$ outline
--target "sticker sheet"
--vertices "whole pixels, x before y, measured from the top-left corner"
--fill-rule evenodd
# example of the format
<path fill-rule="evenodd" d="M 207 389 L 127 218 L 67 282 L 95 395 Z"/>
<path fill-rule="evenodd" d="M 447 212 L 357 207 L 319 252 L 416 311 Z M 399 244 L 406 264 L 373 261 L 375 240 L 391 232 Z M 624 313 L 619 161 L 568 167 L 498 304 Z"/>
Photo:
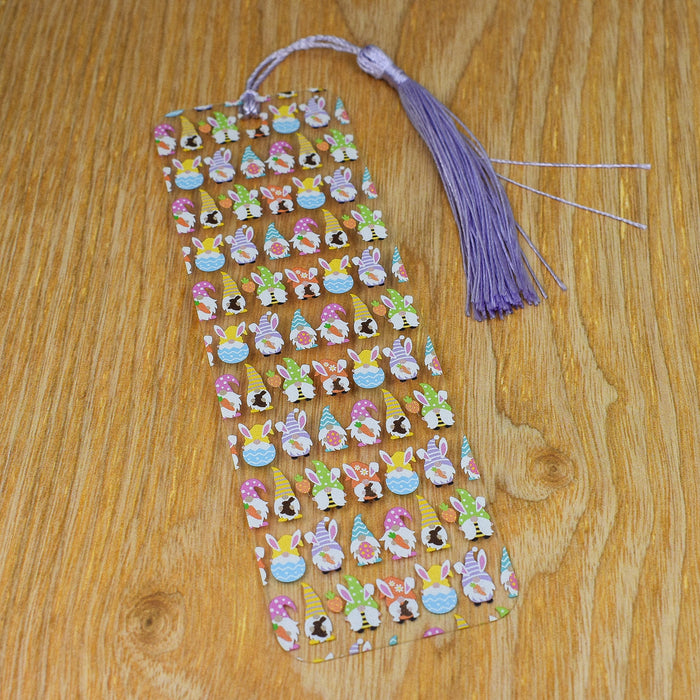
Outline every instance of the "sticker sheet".
<path fill-rule="evenodd" d="M 353 138 L 353 121 L 342 99 L 319 88 L 267 96 L 258 119 L 241 120 L 235 102 L 169 112 L 154 129 L 155 143 L 173 222 L 170 234 L 199 324 L 203 351 L 212 369 L 212 400 L 218 401 L 232 462 L 221 467 L 237 471 L 238 526 L 250 530 L 250 552 L 240 558 L 251 563 L 249 575 L 266 594 L 268 617 L 260 627 L 286 652 L 303 661 L 321 661 L 425 638 L 458 632 L 506 616 L 518 595 L 518 581 L 482 489 L 481 472 L 450 396 L 466 379 L 443 364 L 429 329 L 441 321 L 434 305 L 422 307 L 411 293 L 411 273 L 401 257 L 412 235 L 382 213 L 382 193 L 372 178 L 372 162 Z"/>

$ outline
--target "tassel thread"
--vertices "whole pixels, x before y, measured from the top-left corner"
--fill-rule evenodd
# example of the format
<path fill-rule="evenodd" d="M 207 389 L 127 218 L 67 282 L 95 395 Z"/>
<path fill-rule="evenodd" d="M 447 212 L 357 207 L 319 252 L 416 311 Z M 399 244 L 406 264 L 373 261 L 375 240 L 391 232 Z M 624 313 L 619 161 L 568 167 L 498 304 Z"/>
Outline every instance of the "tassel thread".
<path fill-rule="evenodd" d="M 355 55 L 360 68 L 373 77 L 385 80 L 397 91 L 408 117 L 429 148 L 443 183 L 458 229 L 467 289 L 466 313 L 478 320 L 502 317 L 528 304 L 536 305 L 540 302 L 533 280 L 544 299 L 545 294 L 519 244 L 518 234 L 522 235 L 542 264 L 562 289 L 566 289 L 515 219 L 502 180 L 558 201 L 640 228 L 647 228 L 642 224 L 548 194 L 495 173 L 493 163 L 550 167 L 631 167 L 649 169 L 649 164 L 624 165 L 544 163 L 498 160 L 490 158 L 474 134 L 444 105 L 424 87 L 411 79 L 378 47 L 371 45 L 361 48 L 339 37 L 316 35 L 301 39 L 267 57 L 254 70 L 238 103 L 243 118 L 259 115 L 261 99 L 256 90 L 278 64 L 295 51 L 316 48 L 327 48 Z"/>

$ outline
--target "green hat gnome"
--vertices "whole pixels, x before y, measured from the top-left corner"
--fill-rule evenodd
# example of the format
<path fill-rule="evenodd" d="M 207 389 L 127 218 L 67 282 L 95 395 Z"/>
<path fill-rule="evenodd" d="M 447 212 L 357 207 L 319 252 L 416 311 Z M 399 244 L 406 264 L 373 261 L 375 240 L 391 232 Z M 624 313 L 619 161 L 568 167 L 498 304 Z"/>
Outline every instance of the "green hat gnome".
<path fill-rule="evenodd" d="M 308 375 L 310 371 L 310 366 L 306 364 L 299 366 L 292 358 L 283 358 L 286 367 L 277 364 L 277 371 L 283 380 L 283 390 L 290 402 L 295 403 L 305 400 L 309 400 L 315 397 L 315 388 L 312 380 Z"/>
<path fill-rule="evenodd" d="M 381 621 L 378 603 L 373 599 L 374 586 L 368 583 L 363 586 L 354 576 L 344 575 L 347 586 L 338 583 L 336 587 L 340 595 L 346 602 L 344 610 L 346 620 L 353 631 L 358 632 L 367 629 L 376 629 Z"/>
<path fill-rule="evenodd" d="M 445 427 L 451 427 L 454 423 L 454 415 L 451 407 L 447 402 L 447 392 L 443 390 L 437 391 L 429 384 L 425 383 L 420 384 L 422 392 L 414 390 L 414 396 L 421 405 L 421 414 L 428 427 L 435 430 Z"/>
<path fill-rule="evenodd" d="M 340 470 L 335 467 L 329 470 L 327 466 L 322 462 L 318 460 L 312 460 L 315 471 L 308 468 L 305 471 L 307 477 L 312 484 L 312 497 L 318 507 L 322 512 L 333 508 L 340 508 L 346 504 L 346 497 L 344 488 L 340 480 Z"/>
<path fill-rule="evenodd" d="M 486 502 L 483 497 L 473 497 L 467 490 L 457 488 L 456 492 L 459 498 L 451 497 L 450 501 L 455 510 L 459 513 L 459 526 L 467 540 L 474 540 L 480 538 L 489 538 L 493 533 L 493 525 L 489 514 L 485 509 Z"/>
<path fill-rule="evenodd" d="M 395 330 L 403 330 L 409 328 L 417 328 L 419 325 L 419 318 L 416 310 L 412 305 L 413 299 L 411 295 L 403 295 L 394 289 L 388 289 L 388 296 L 384 295 L 381 296 L 382 303 L 387 307 L 387 318 Z"/>

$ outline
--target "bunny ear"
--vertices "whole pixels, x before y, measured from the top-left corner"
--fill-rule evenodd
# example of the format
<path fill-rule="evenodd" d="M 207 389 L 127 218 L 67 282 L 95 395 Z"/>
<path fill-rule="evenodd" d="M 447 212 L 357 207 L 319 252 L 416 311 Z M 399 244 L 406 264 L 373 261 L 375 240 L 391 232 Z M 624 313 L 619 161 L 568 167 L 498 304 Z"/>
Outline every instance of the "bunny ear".
<path fill-rule="evenodd" d="M 253 281 L 258 285 L 263 285 L 263 281 L 261 277 L 256 273 L 252 272 L 250 276 Z"/>
<path fill-rule="evenodd" d="M 202 160 L 201 156 L 197 156 L 193 161 L 193 168 L 196 168 L 201 164 Z"/>
<path fill-rule="evenodd" d="M 413 458 L 413 449 L 412 447 L 408 447 L 405 452 L 404 455 L 404 464 L 408 464 Z"/>
<path fill-rule="evenodd" d="M 216 325 L 214 327 L 215 332 L 218 336 L 222 338 L 226 338 L 226 334 L 224 330 L 220 326 Z"/>
<path fill-rule="evenodd" d="M 264 437 L 269 434 L 272 428 L 272 421 L 268 419 L 264 424 L 263 427 L 262 432 L 262 436 Z"/>
<path fill-rule="evenodd" d="M 270 190 L 267 187 L 263 186 L 260 189 L 260 190 L 263 196 L 268 199 L 273 199 L 274 197 Z"/>
<path fill-rule="evenodd" d="M 299 282 L 299 279 L 296 273 L 289 269 L 285 269 L 285 273 L 288 279 L 289 279 L 293 282 Z"/>
<path fill-rule="evenodd" d="M 416 450 L 416 452 L 417 456 L 421 459 L 425 459 L 427 457 L 427 453 L 424 449 L 420 448 Z"/>
<path fill-rule="evenodd" d="M 330 271 L 332 269 L 331 268 L 329 264 L 325 259 L 321 258 L 319 258 L 318 262 L 323 269 Z"/>
<path fill-rule="evenodd" d="M 238 427 L 243 436 L 247 438 L 251 438 L 251 434 L 249 430 L 244 424 L 240 423 L 239 423 Z"/>
<path fill-rule="evenodd" d="M 348 348 L 347 353 L 348 355 L 354 362 L 359 363 L 360 361 L 359 355 L 353 350 Z"/>
<path fill-rule="evenodd" d="M 279 421 L 280 422 L 277 422 L 275 426 L 279 433 L 286 434 L 287 431 L 286 426 L 283 422 Z"/>
<path fill-rule="evenodd" d="M 337 367 L 339 371 L 340 371 L 344 370 L 347 365 L 346 361 L 343 359 L 339 359 L 336 364 Z"/>
<path fill-rule="evenodd" d="M 420 565 L 415 563 L 414 567 L 419 577 L 425 581 L 430 581 L 430 576 L 429 578 L 427 571 Z"/>
<path fill-rule="evenodd" d="M 269 108 L 270 112 L 275 115 L 279 115 L 279 110 L 274 105 L 270 105 Z"/>
<path fill-rule="evenodd" d="M 219 234 L 215 237 L 213 244 L 214 247 L 217 247 L 221 245 L 222 243 L 222 236 L 223 235 Z"/>
<path fill-rule="evenodd" d="M 336 584 L 336 588 L 341 597 L 347 602 L 352 603 L 353 599 L 348 589 L 344 585 L 340 584 Z"/>
<path fill-rule="evenodd" d="M 340 471 L 337 467 L 333 467 L 330 471 L 330 477 L 332 481 L 337 481 L 340 477 Z"/>
<path fill-rule="evenodd" d="M 379 346 L 374 346 L 371 351 L 370 357 L 372 361 L 375 361 L 380 355 L 380 353 Z"/>
<path fill-rule="evenodd" d="M 312 360 L 312 364 L 314 368 L 317 373 L 323 376 L 328 376 L 328 374 L 325 368 L 318 361 L 314 360 Z"/>
<path fill-rule="evenodd" d="M 462 514 L 466 514 L 466 510 L 461 501 L 454 497 L 450 497 L 450 502 L 452 506 L 458 513 Z"/>
<path fill-rule="evenodd" d="M 466 569 L 464 565 L 460 562 L 456 562 L 453 568 L 454 568 L 455 572 L 461 575 L 465 574 L 466 573 Z"/>
<path fill-rule="evenodd" d="M 280 551 L 280 548 L 278 543 L 276 539 L 272 534 L 266 533 L 265 538 L 269 546 L 275 551 Z"/>
<path fill-rule="evenodd" d="M 305 472 L 305 473 L 307 477 L 312 483 L 316 485 L 320 485 L 320 480 L 317 474 L 312 470 L 306 467 Z"/>
<path fill-rule="evenodd" d="M 369 476 L 373 476 L 379 472 L 379 466 L 377 462 L 374 461 L 369 463 L 368 468 L 369 466 Z"/>
<path fill-rule="evenodd" d="M 303 182 L 298 178 L 294 176 L 292 179 L 293 182 L 297 188 L 303 188 Z"/>
<path fill-rule="evenodd" d="M 299 416 L 297 422 L 300 428 L 303 429 L 306 423 L 306 414 L 304 410 L 300 410 Z"/>
<path fill-rule="evenodd" d="M 442 455 L 442 456 L 446 456 L 448 447 L 446 439 L 444 437 L 440 439 L 439 444 L 439 449 Z"/>
<path fill-rule="evenodd" d="M 480 549 L 477 555 L 476 560 L 479 567 L 481 571 L 485 571 L 487 563 L 487 556 L 484 550 Z"/>
<path fill-rule="evenodd" d="M 304 536 L 304 538 L 308 544 L 316 544 L 317 540 L 313 532 L 307 532 Z"/>
<path fill-rule="evenodd" d="M 179 170 L 183 170 L 183 166 L 181 161 L 176 159 L 173 159 L 172 162 L 175 167 Z"/>
<path fill-rule="evenodd" d="M 411 577 L 406 577 L 404 580 L 404 590 L 406 594 L 408 593 L 415 588 L 415 580 Z"/>
<path fill-rule="evenodd" d="M 447 392 L 443 390 L 439 390 L 437 394 L 438 401 L 442 403 L 446 401 L 447 399 Z"/>
<path fill-rule="evenodd" d="M 389 465 L 393 465 L 393 461 L 389 454 L 383 450 L 380 450 L 379 453 L 380 457 L 385 463 Z"/>
<path fill-rule="evenodd" d="M 338 532 L 338 526 L 336 520 L 332 519 L 328 526 L 328 534 L 331 539 L 335 540 Z"/>
<path fill-rule="evenodd" d="M 404 344 L 405 353 L 410 354 L 413 346 L 412 341 L 410 338 L 406 338 Z"/>
<path fill-rule="evenodd" d="M 298 528 L 292 535 L 290 544 L 290 548 L 294 548 L 298 546 L 301 540 L 301 532 Z"/>
<path fill-rule="evenodd" d="M 282 366 L 278 365 L 276 367 L 278 373 L 282 378 L 286 380 L 290 380 L 291 376 L 287 370 L 287 369 Z"/>
<path fill-rule="evenodd" d="M 360 480 L 358 475 L 354 468 L 349 465 L 344 463 L 342 466 L 344 472 L 351 480 L 356 481 Z"/>
<path fill-rule="evenodd" d="M 381 300 L 384 305 L 388 308 L 394 310 L 395 306 L 393 302 L 390 298 L 384 295 L 381 295 Z"/>
<path fill-rule="evenodd" d="M 377 577 L 376 582 L 377 588 L 383 596 L 389 598 L 393 598 L 393 593 L 391 589 L 385 581 Z"/>
<path fill-rule="evenodd" d="M 374 586 L 370 583 L 366 583 L 363 588 L 363 591 L 364 597 L 366 601 L 370 599 L 374 592 Z"/>
<path fill-rule="evenodd" d="M 348 266 L 349 262 L 349 257 L 348 255 L 344 255 L 341 259 L 341 265 L 340 263 L 341 268 L 344 268 Z"/>
<path fill-rule="evenodd" d="M 413 391 L 414 395 L 418 402 L 426 406 L 428 405 L 428 402 L 424 395 L 420 392 L 416 390 Z"/>
<path fill-rule="evenodd" d="M 449 560 L 445 560 L 441 566 L 441 579 L 446 579 L 450 571 L 450 568 L 451 564 Z"/>
<path fill-rule="evenodd" d="M 322 176 L 319 174 L 315 176 L 313 182 L 314 187 L 318 187 L 321 183 L 322 181 Z"/>
<path fill-rule="evenodd" d="M 193 236 L 192 241 L 196 248 L 200 249 L 200 250 L 204 248 L 204 247 L 200 239 L 194 237 Z"/>
<path fill-rule="evenodd" d="M 245 331 L 245 322 L 241 322 L 237 327 L 236 330 L 236 334 L 239 336 L 243 335 Z"/>

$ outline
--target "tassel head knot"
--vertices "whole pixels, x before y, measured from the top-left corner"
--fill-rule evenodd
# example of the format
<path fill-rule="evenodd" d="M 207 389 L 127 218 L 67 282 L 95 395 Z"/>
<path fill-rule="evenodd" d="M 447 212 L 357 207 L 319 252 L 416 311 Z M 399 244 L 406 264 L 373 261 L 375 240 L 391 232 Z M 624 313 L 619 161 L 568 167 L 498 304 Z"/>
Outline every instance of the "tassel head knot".
<path fill-rule="evenodd" d="M 378 79 L 383 79 L 389 83 L 392 87 L 396 88 L 408 79 L 405 73 L 395 65 L 389 57 L 379 47 L 372 45 L 367 45 L 358 52 L 357 57 L 357 63 L 362 70 L 372 76 Z"/>

